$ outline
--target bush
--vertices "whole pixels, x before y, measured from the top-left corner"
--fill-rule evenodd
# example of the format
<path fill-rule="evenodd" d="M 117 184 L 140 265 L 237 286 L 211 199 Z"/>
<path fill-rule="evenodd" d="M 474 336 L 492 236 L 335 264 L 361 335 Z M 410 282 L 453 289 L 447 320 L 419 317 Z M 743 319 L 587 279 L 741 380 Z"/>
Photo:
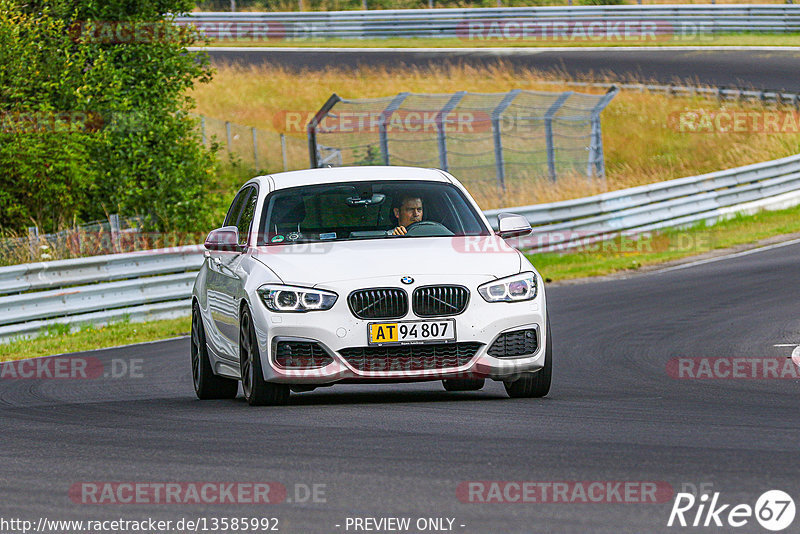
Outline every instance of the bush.
<path fill-rule="evenodd" d="M 194 83 L 209 81 L 212 73 L 206 56 L 185 50 L 198 39 L 195 31 L 169 25 L 173 14 L 190 10 L 193 2 L 181 0 L 50 0 L 44 1 L 0 0 L 0 112 L 4 122 L 0 135 L 0 226 L 20 228 L 34 222 L 48 232 L 74 220 L 102 219 L 109 211 L 142 216 L 150 229 L 188 231 L 209 226 L 209 212 L 203 200 L 213 184 L 216 162 L 214 152 L 202 146 L 194 120 L 187 115 L 194 102 L 185 96 Z"/>

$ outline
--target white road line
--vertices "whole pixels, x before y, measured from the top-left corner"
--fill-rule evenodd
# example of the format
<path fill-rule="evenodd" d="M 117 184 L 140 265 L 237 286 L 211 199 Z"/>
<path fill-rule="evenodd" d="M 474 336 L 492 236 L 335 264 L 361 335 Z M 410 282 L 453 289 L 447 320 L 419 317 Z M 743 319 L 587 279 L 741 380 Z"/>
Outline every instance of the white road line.
<path fill-rule="evenodd" d="M 795 347 L 800 346 L 800 344 L 796 344 L 775 344 L 772 346 L 777 347 Z"/>
<path fill-rule="evenodd" d="M 684 269 L 715 262 L 767 251 L 800 243 L 800 238 L 792 240 L 743 251 L 696 261 L 659 270 L 653 271 L 654 274 L 664 273 L 677 270 Z"/>

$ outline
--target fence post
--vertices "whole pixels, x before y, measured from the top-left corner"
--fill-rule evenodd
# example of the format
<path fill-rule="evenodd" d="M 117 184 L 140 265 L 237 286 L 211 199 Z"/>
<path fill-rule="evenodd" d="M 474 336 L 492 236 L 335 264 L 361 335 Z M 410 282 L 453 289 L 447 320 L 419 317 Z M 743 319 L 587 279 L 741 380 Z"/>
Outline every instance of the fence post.
<path fill-rule="evenodd" d="M 496 175 L 498 184 L 504 192 L 505 190 L 505 174 L 502 141 L 499 120 L 500 116 L 510 105 L 514 99 L 522 90 L 517 89 L 509 92 L 492 112 L 491 119 L 494 143 L 496 170 Z"/>
<path fill-rule="evenodd" d="M 438 133 L 438 144 L 440 167 L 443 171 L 448 171 L 448 163 L 446 141 L 446 117 L 457 105 L 466 93 L 466 91 L 461 91 L 454 94 L 450 99 L 436 115 L 436 122 Z"/>
<path fill-rule="evenodd" d="M 574 92 L 568 91 L 561 94 L 550 107 L 545 114 L 544 120 L 547 156 L 548 171 L 550 180 L 555 182 L 557 178 L 555 164 L 555 154 L 553 128 L 552 125 L 554 114 L 560 109 L 564 103 Z"/>
<path fill-rule="evenodd" d="M 231 123 L 228 121 L 225 122 L 226 131 L 227 145 L 227 150 L 229 154 L 231 151 L 232 138 L 231 135 Z"/>
<path fill-rule="evenodd" d="M 201 115 L 200 120 L 201 130 L 202 142 L 204 146 L 207 145 L 206 128 L 206 124 L 205 117 Z"/>
<path fill-rule="evenodd" d="M 317 149 L 316 134 L 316 128 L 335 104 L 342 100 L 338 95 L 333 93 L 312 119 L 307 126 L 308 146 L 309 150 L 310 168 L 317 168 L 319 157 Z"/>
<path fill-rule="evenodd" d="M 402 104 L 409 94 L 408 92 L 402 92 L 395 96 L 385 110 L 380 114 L 379 124 L 380 148 L 384 165 L 390 165 L 388 142 L 388 137 L 386 129 L 386 122 L 391 116 Z"/>
<path fill-rule="evenodd" d="M 286 171 L 288 170 L 287 160 L 286 141 L 285 135 L 282 133 L 280 134 L 281 150 L 283 165 L 283 170 Z"/>
<path fill-rule="evenodd" d="M 605 172 L 602 135 L 600 120 L 600 113 L 610 102 L 619 91 L 618 87 L 614 85 L 608 91 L 599 101 L 592 110 L 591 115 L 591 125 L 592 129 L 589 159 L 587 167 L 587 178 L 590 179 L 594 174 L 598 177 L 605 178 Z"/>
<path fill-rule="evenodd" d="M 252 135 L 253 148 L 254 164 L 254 168 L 257 172 L 259 168 L 258 159 L 257 136 L 257 134 L 255 127 L 251 127 Z"/>
<path fill-rule="evenodd" d="M 120 225 L 119 218 L 118 214 L 110 214 L 109 217 L 109 226 L 111 237 L 112 248 L 114 252 L 120 252 L 120 244 L 119 240 L 120 234 Z"/>
<path fill-rule="evenodd" d="M 29 243 L 31 254 L 31 261 L 35 260 L 38 256 L 39 236 L 38 226 L 27 227 Z"/>

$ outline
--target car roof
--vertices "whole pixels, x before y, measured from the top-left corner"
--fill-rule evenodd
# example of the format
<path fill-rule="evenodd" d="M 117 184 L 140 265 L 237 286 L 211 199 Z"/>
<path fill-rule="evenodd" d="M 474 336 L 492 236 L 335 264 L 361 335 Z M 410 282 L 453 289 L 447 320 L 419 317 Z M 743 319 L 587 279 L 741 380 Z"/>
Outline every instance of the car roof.
<path fill-rule="evenodd" d="M 451 181 L 446 174 L 436 169 L 395 166 L 354 166 L 350 167 L 336 167 L 311 169 L 278 173 L 267 176 L 258 177 L 252 181 L 262 182 L 271 179 L 275 190 L 300 186 L 329 183 L 379 180 L 383 181 L 418 180 L 450 183 Z"/>

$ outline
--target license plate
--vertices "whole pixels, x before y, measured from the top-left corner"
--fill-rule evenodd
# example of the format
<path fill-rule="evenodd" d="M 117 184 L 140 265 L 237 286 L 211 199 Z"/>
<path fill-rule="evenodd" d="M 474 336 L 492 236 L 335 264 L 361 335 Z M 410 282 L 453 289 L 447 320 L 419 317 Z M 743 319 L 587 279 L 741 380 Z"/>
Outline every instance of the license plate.
<path fill-rule="evenodd" d="M 368 344 L 373 345 L 385 345 L 392 344 L 397 345 L 455 341 L 455 320 L 451 319 L 432 321 L 414 321 L 379 323 L 369 323 L 368 328 Z"/>

